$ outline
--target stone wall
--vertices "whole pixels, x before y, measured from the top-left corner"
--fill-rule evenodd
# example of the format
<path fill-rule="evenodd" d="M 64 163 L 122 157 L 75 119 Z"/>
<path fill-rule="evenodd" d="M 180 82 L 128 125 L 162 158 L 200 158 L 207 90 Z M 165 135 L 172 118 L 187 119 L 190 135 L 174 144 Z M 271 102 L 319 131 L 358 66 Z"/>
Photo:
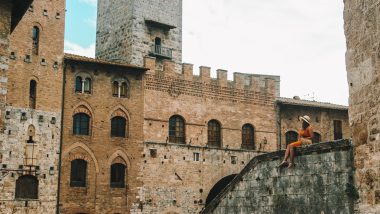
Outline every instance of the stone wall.
<path fill-rule="evenodd" d="M 182 63 L 182 0 L 163 0 L 137 1 L 127 0 L 117 1 L 100 0 L 98 6 L 97 44 L 96 45 L 96 57 L 113 61 L 118 61 L 140 66 L 144 66 L 144 57 L 150 53 L 157 37 L 161 38 L 162 48 L 169 48 L 173 50 L 172 60 L 177 63 Z M 145 20 L 148 20 L 175 27 L 174 29 L 167 29 L 160 27 L 155 27 L 147 25 Z M 162 66 L 160 59 L 158 64 Z"/>
<path fill-rule="evenodd" d="M 21 19 L 9 38 L 10 44 L 6 56 L 9 61 L 9 69 L 4 80 L 8 80 L 5 113 L 1 116 L 4 123 L 4 131 L 0 145 L 2 172 L 0 197 L 1 201 L 0 213 L 52 213 L 56 212 L 58 186 L 60 143 L 61 132 L 62 76 L 63 40 L 64 34 L 65 4 L 64 0 L 53 1 L 35 0 L 25 15 L 19 14 Z M 33 176 L 38 182 L 38 198 L 16 199 L 16 181 L 23 175 Z M 32 28 L 37 26 L 40 31 L 38 52 L 33 51 Z M 35 95 L 36 105 L 32 106 L 30 100 L 30 84 L 32 80 L 38 84 Z M 25 188 L 31 188 L 30 182 Z M 28 5 L 23 5 L 26 9 Z"/>
<path fill-rule="evenodd" d="M 90 63 L 80 60 L 66 60 L 65 81 L 65 91 L 63 135 L 62 170 L 60 201 L 62 213 L 128 213 L 133 204 L 138 203 L 138 188 L 142 186 L 141 179 L 141 167 L 143 148 L 142 140 L 143 102 L 143 89 L 142 72 L 118 66 L 106 65 L 99 63 Z M 86 187 L 70 187 L 70 181 L 71 161 L 75 159 L 82 159 L 87 161 Z M 122 188 L 110 188 L 110 169 L 114 160 L 126 165 L 126 186 Z M 80 111 L 90 116 L 90 135 L 73 135 L 73 116 Z M 118 115 L 125 117 L 127 121 L 126 137 L 111 137 L 111 118 Z M 118 79 L 128 80 L 129 86 L 129 98 L 119 98 L 112 95 L 112 82 Z M 75 92 L 75 80 L 77 76 L 91 78 L 91 93 L 81 93 Z"/>
<path fill-rule="evenodd" d="M 309 213 L 313 214 L 328 213 L 353 213 L 354 200 L 357 198 L 357 192 L 354 186 L 354 170 L 352 166 L 353 156 L 351 143 L 346 140 L 333 143 L 324 143 L 312 145 L 308 147 L 297 149 L 296 166 L 290 169 L 277 167 L 284 153 L 283 151 L 261 155 L 254 158 L 251 161 L 233 181 L 209 204 L 206 207 L 201 213 L 271 213 Z"/>
<path fill-rule="evenodd" d="M 349 126 L 348 115 L 348 110 L 322 108 L 320 107 L 315 107 L 288 105 L 279 105 L 280 116 L 279 114 L 280 122 L 280 148 L 285 150 L 286 146 L 286 133 L 289 131 L 293 131 L 298 132 L 299 129 L 301 129 L 301 124 L 297 117 L 301 116 L 306 115 L 310 116 L 312 125 L 314 132 L 320 134 L 321 138 L 321 142 L 334 141 L 334 120 L 342 121 L 342 139 L 351 139 L 351 131 Z"/>
<path fill-rule="evenodd" d="M 346 0 L 344 12 L 345 28 L 345 32 L 347 43 L 346 62 L 348 81 L 350 93 L 350 101 L 349 114 L 353 137 L 353 143 L 355 147 L 355 152 L 356 184 L 360 191 L 360 198 L 357 209 L 359 213 L 375 213 L 380 212 L 380 145 L 380 99 L 378 95 L 380 87 L 380 78 L 379 74 L 380 64 L 379 56 L 380 50 L 379 18 L 380 4 L 380 0 Z"/>

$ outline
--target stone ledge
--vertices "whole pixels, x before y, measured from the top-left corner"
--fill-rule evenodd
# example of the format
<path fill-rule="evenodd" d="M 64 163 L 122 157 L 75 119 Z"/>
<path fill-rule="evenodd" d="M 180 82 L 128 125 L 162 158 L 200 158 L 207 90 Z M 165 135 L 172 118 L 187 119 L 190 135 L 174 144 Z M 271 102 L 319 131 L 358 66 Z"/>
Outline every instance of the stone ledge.
<path fill-rule="evenodd" d="M 250 172 L 253 169 L 260 163 L 266 161 L 270 161 L 279 159 L 284 156 L 285 150 L 281 150 L 274 152 L 265 154 L 254 157 L 235 178 L 210 202 L 200 213 L 202 214 L 211 213 L 218 205 L 221 201 L 230 191 L 234 189 L 237 184 L 243 180 L 243 176 Z M 352 149 L 352 145 L 351 140 L 347 139 L 343 139 L 345 140 L 341 140 L 329 142 L 314 144 L 309 146 L 297 148 L 296 151 L 296 156 L 300 156 L 307 155 L 315 153 L 319 154 L 332 152 L 333 151 L 346 151 Z"/>

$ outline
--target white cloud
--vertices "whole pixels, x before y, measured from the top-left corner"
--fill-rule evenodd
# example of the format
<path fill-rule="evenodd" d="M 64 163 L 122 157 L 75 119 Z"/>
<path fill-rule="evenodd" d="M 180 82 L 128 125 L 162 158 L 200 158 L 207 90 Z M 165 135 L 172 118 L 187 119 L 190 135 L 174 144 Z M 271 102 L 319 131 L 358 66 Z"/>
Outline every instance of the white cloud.
<path fill-rule="evenodd" d="M 73 43 L 69 41 L 65 41 L 65 53 L 69 53 L 78 55 L 83 56 L 94 58 L 95 56 L 95 44 L 91 44 L 91 45 L 87 47 L 83 47 L 77 44 Z"/>
<path fill-rule="evenodd" d="M 78 0 L 80 1 L 91 5 L 96 6 L 97 4 L 97 0 Z"/>
<path fill-rule="evenodd" d="M 94 28 L 96 28 L 96 18 L 87 18 L 89 19 L 85 19 L 84 22 L 88 25 Z"/>

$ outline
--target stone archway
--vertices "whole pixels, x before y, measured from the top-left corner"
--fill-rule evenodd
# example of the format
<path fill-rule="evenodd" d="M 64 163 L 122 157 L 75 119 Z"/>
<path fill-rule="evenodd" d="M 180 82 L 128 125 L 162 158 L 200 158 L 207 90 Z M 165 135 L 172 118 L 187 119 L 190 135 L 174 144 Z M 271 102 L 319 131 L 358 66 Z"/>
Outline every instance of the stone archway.
<path fill-rule="evenodd" d="M 218 181 L 211 189 L 206 199 L 206 206 L 224 189 L 235 177 L 238 174 L 233 174 L 228 176 L 227 176 Z"/>

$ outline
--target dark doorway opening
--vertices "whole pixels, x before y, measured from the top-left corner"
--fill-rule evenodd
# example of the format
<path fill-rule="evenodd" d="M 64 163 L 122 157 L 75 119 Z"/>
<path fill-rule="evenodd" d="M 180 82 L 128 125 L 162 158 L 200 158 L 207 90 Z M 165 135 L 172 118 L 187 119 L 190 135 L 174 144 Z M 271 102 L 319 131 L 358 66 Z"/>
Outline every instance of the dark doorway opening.
<path fill-rule="evenodd" d="M 209 193 L 206 199 L 206 206 L 224 189 L 235 177 L 238 174 L 234 174 L 227 176 L 218 181 L 212 188 Z"/>

